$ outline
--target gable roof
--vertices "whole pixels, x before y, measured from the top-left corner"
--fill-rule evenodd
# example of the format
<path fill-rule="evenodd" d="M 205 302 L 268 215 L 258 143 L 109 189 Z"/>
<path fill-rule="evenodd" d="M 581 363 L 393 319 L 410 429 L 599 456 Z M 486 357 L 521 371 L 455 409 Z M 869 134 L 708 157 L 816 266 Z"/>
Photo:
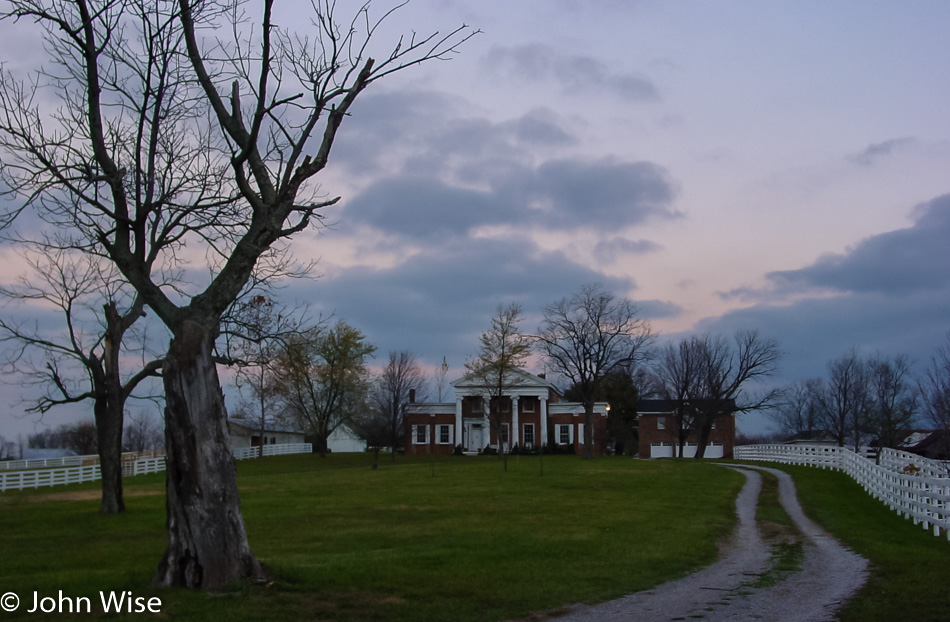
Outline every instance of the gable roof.
<path fill-rule="evenodd" d="M 521 368 L 515 368 L 505 378 L 505 384 L 511 387 L 528 388 L 543 388 L 553 390 L 560 395 L 556 386 L 546 379 L 531 373 Z M 462 377 L 450 383 L 455 388 L 476 388 L 485 384 L 476 380 L 474 374 L 470 372 Z"/>

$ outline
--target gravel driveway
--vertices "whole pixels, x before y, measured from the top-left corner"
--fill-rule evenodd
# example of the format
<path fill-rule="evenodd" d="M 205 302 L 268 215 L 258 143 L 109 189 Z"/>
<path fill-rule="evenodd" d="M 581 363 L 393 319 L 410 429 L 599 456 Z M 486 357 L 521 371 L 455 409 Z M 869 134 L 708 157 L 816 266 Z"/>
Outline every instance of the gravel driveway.
<path fill-rule="evenodd" d="M 736 501 L 738 525 L 718 562 L 688 577 L 612 601 L 592 606 L 580 604 L 568 608 L 565 616 L 555 618 L 560 622 L 597 622 L 691 620 L 719 621 L 814 622 L 833 620 L 837 609 L 862 586 L 867 577 L 867 560 L 848 550 L 805 516 L 798 502 L 793 481 L 786 473 L 773 469 L 743 465 L 734 469 L 746 475 L 747 480 Z M 773 549 L 763 538 L 756 525 L 755 516 L 762 479 L 757 470 L 766 471 L 778 477 L 780 501 L 800 532 L 803 552 L 798 571 L 781 574 L 768 587 L 757 587 L 756 583 L 767 573 L 772 565 Z"/>

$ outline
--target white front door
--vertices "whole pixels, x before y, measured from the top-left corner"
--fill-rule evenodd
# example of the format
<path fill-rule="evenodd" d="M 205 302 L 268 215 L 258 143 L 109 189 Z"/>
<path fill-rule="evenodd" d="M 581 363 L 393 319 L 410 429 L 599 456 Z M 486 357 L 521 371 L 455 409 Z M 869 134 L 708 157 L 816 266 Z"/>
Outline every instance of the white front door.
<path fill-rule="evenodd" d="M 467 441 L 466 446 L 466 451 L 478 451 L 484 447 L 483 436 L 483 426 L 479 423 L 471 423 L 467 426 L 468 428 L 466 438 Z"/>

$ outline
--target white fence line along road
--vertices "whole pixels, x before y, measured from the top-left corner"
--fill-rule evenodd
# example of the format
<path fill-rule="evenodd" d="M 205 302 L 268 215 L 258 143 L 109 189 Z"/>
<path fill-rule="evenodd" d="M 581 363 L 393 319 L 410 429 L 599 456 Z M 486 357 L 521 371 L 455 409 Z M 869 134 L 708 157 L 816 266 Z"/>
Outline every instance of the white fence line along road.
<path fill-rule="evenodd" d="M 17 490 L 95 481 L 101 479 L 100 467 L 98 463 L 61 468 L 45 468 L 41 470 L 28 471 L 0 472 L 0 491 Z M 127 459 L 123 454 L 122 475 L 126 477 L 164 471 L 166 466 L 164 452 L 150 452 L 162 454 L 133 460 Z M 312 452 L 312 444 L 268 445 L 264 447 L 264 456 L 295 454 Z M 258 457 L 259 447 L 232 450 L 236 460 Z M 89 456 L 74 456 L 67 459 L 80 461 Z M 22 463 L 48 462 L 43 460 L 35 461 L 15 461 Z M 42 466 L 54 466 L 50 464 L 36 465 L 31 463 L 31 467 Z"/>
<path fill-rule="evenodd" d="M 734 455 L 735 460 L 762 461 L 835 469 L 848 474 L 870 494 L 904 517 L 928 530 L 932 528 L 935 536 L 939 536 L 942 530 L 950 541 L 950 472 L 944 463 L 897 450 L 883 449 L 880 454 L 880 466 L 846 448 L 815 445 L 752 445 L 735 447 Z"/>

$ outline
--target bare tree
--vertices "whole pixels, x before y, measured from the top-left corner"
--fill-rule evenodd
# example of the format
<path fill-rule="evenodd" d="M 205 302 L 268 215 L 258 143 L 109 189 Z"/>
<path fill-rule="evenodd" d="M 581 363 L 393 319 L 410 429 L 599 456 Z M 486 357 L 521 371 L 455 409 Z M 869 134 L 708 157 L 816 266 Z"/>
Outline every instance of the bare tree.
<path fill-rule="evenodd" d="M 780 353 L 776 342 L 762 337 L 755 331 L 738 331 L 731 341 L 721 336 L 708 334 L 689 337 L 677 344 L 668 346 L 654 371 L 654 383 L 664 397 L 675 406 L 681 457 L 686 438 L 694 431 L 698 434 L 696 458 L 703 459 L 716 418 L 724 414 L 760 410 L 774 403 L 781 393 L 778 389 L 766 390 L 759 394 L 748 393 L 749 385 L 770 376 L 776 371 Z"/>
<path fill-rule="evenodd" d="M 524 363 L 531 350 L 531 338 L 520 331 L 521 305 L 513 304 L 499 305 L 491 321 L 491 328 L 480 336 L 480 350 L 477 358 L 467 363 L 468 376 L 484 395 L 481 402 L 491 430 L 496 434 L 499 455 L 507 472 L 507 453 L 505 444 L 509 439 L 504 438 L 504 427 L 511 412 L 510 388 L 518 382 L 518 370 Z"/>
<path fill-rule="evenodd" d="M 907 435 L 907 428 L 911 426 L 917 414 L 918 404 L 918 395 L 916 386 L 911 377 L 910 364 L 906 356 L 900 354 L 889 359 L 879 354 L 866 361 L 867 387 L 869 404 L 868 409 L 868 430 L 877 437 L 878 447 L 897 448 Z"/>
<path fill-rule="evenodd" d="M 584 404 L 585 414 L 583 458 L 593 458 L 593 413 L 595 400 L 604 378 L 614 371 L 623 367 L 632 367 L 646 359 L 648 350 L 655 337 L 648 324 L 640 315 L 640 308 L 628 299 L 618 298 L 597 284 L 583 287 L 571 297 L 549 305 L 544 311 L 544 323 L 536 338 L 539 347 L 551 369 L 569 381 Z"/>
<path fill-rule="evenodd" d="M 43 393 L 27 411 L 45 413 L 54 407 L 88 400 L 92 402 L 101 472 L 101 514 L 113 514 L 125 511 L 121 464 L 124 414 L 127 401 L 146 378 L 158 375 L 162 360 L 148 355 L 146 340 L 140 332 L 134 340 L 141 361 L 131 374 L 122 374 L 121 363 L 133 360 L 126 336 L 144 314 L 142 297 L 135 296 L 111 266 L 99 259 L 84 253 L 46 248 L 45 252 L 25 251 L 20 254 L 31 269 L 16 286 L 0 288 L 0 295 L 12 303 L 24 303 L 55 308 L 61 319 L 60 327 L 44 329 L 35 320 L 17 324 L 0 317 L 0 341 L 14 346 L 5 365 L 11 375 L 42 387 Z"/>
<path fill-rule="evenodd" d="M 788 438 L 803 435 L 810 437 L 821 429 L 821 412 L 820 397 L 824 389 L 822 380 L 816 378 L 795 383 L 784 390 L 781 398 L 773 411 L 773 418 L 780 428 L 784 436 Z"/>
<path fill-rule="evenodd" d="M 405 433 L 405 409 L 413 398 L 423 402 L 426 380 L 425 375 L 411 351 L 390 351 L 388 362 L 380 374 L 375 380 L 370 401 L 372 419 L 376 420 L 386 443 L 391 449 L 391 460 L 394 464 L 396 452 L 402 441 Z"/>
<path fill-rule="evenodd" d="M 382 20 L 371 17 L 368 3 L 343 24 L 335 18 L 336 2 L 312 2 L 313 38 L 295 35 L 274 23 L 274 0 L 263 0 L 257 24 L 245 19 L 250 7 L 223 1 L 8 0 L 4 18 L 37 20 L 45 29 L 48 60 L 32 81 L 18 81 L 7 71 L 0 72 L 0 180 L 51 226 L 70 232 L 76 245 L 108 257 L 173 334 L 163 367 L 166 400 L 167 494 L 168 546 L 154 578 L 156 585 L 216 587 L 263 573 L 247 542 L 228 444 L 225 405 L 212 354 L 222 315 L 240 294 L 260 257 L 307 226 L 338 199 L 322 199 L 311 180 L 325 168 L 338 130 L 359 94 L 376 80 L 421 62 L 449 57 L 473 32 L 463 26 L 449 33 L 399 39 L 378 62 L 369 54 Z M 168 279 L 169 272 L 189 268 L 186 279 Z M 203 253 L 209 277 L 199 278 Z M 204 32 L 223 38 L 204 39 Z"/>
<path fill-rule="evenodd" d="M 860 446 L 862 438 L 866 435 L 868 400 L 866 366 L 853 347 L 849 352 L 828 362 L 828 378 L 824 385 L 824 390 L 819 394 L 822 422 L 824 426 L 835 439 L 840 447 L 844 447 L 850 438 L 856 450 Z"/>
<path fill-rule="evenodd" d="M 125 451 L 138 452 L 163 448 L 164 436 L 161 418 L 155 418 L 148 412 L 130 413 L 126 417 L 126 423 L 123 434 L 123 444 Z"/>
<path fill-rule="evenodd" d="M 328 437 L 338 428 L 365 412 L 369 384 L 369 372 L 365 364 L 377 348 L 367 343 L 360 331 L 340 320 L 330 329 L 315 328 L 287 338 L 278 359 L 276 369 L 276 389 L 287 410 L 316 440 L 320 456 L 326 456 Z"/>
<path fill-rule="evenodd" d="M 931 359 L 929 367 L 919 381 L 919 388 L 923 410 L 932 425 L 939 430 L 950 430 L 950 333 L 948 333 L 945 342 L 936 349 Z"/>
<path fill-rule="evenodd" d="M 768 407 L 778 399 L 781 393 L 779 389 L 766 390 L 758 394 L 752 394 L 747 391 L 749 384 L 768 377 L 775 373 L 781 354 L 776 341 L 761 337 L 758 331 L 737 331 L 732 343 L 722 337 L 706 335 L 699 338 L 701 391 L 702 399 L 698 400 L 696 410 L 698 422 L 699 436 L 696 458 L 701 459 L 704 455 L 711 431 L 717 416 L 734 408 L 736 412 L 750 412 Z"/>
<path fill-rule="evenodd" d="M 701 354 L 698 350 L 699 341 L 692 339 L 684 339 L 677 343 L 670 343 L 660 352 L 650 377 L 651 390 L 668 401 L 675 410 L 672 423 L 677 440 L 679 457 L 683 457 L 685 445 L 690 434 L 699 424 L 692 401 L 701 393 L 700 382 L 700 364 Z"/>

